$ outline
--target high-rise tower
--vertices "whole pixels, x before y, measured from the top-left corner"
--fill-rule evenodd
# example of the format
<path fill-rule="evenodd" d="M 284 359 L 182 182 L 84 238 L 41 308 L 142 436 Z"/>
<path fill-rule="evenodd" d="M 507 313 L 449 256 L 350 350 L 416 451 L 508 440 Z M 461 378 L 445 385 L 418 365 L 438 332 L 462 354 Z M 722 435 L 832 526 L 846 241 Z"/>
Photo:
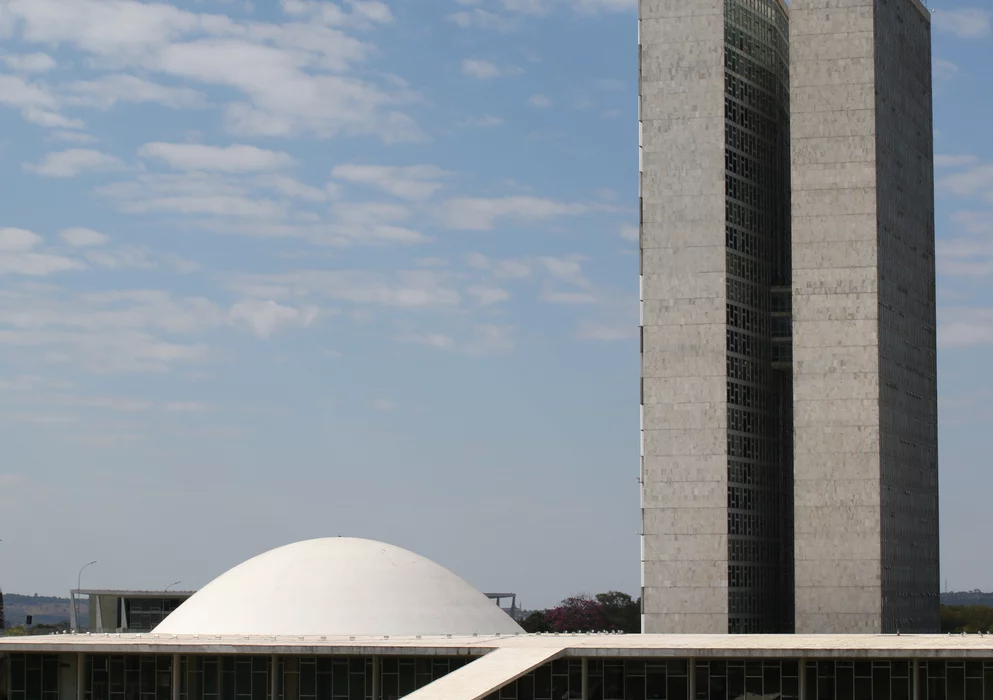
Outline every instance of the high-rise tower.
<path fill-rule="evenodd" d="M 796 533 L 796 632 L 935 632 L 939 630 L 938 505 L 933 157 L 932 144 L 930 14 L 918 0 L 792 0 L 792 78 L 793 226 Z"/>
<path fill-rule="evenodd" d="M 789 8 L 778 0 L 639 0 L 641 159 L 643 623 L 646 632 L 744 632 L 936 630 L 937 626 L 937 498 L 934 313 L 933 203 L 929 16 L 918 0 L 794 0 Z"/>
<path fill-rule="evenodd" d="M 642 262 L 643 594 L 646 631 L 693 632 L 755 632 L 792 630 L 792 379 L 789 364 L 790 239 L 789 234 L 789 56 L 786 6 L 777 0 L 642 0 L 640 21 L 641 69 L 641 248 Z"/>

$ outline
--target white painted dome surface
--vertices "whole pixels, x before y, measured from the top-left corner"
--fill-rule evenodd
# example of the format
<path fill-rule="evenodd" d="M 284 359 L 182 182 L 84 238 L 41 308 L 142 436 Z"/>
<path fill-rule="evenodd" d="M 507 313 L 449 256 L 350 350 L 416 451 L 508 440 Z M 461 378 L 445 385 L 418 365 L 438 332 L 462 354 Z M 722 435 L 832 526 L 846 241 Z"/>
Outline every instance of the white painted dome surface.
<path fill-rule="evenodd" d="M 385 543 L 353 538 L 324 538 L 295 543 L 265 552 L 229 570 L 197 592 L 154 629 L 156 634 L 201 635 L 391 636 L 491 634 L 513 634 L 523 630 L 490 599 L 447 569 L 412 552 Z"/>

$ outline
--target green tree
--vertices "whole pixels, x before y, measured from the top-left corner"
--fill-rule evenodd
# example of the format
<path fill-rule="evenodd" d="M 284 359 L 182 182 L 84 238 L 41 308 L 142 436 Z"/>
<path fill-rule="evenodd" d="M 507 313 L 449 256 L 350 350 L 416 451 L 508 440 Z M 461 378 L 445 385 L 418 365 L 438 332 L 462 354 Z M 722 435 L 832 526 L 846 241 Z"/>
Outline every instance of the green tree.
<path fill-rule="evenodd" d="M 943 604 L 940 609 L 941 629 L 942 633 L 971 633 L 988 632 L 993 633 L 993 607 L 981 605 L 949 606 Z"/>
<path fill-rule="evenodd" d="M 0 590 L 0 634 L 4 630 L 6 625 L 5 620 L 3 594 L 2 590 Z"/>
<path fill-rule="evenodd" d="M 610 629 L 632 634 L 641 633 L 641 603 L 640 598 L 636 600 L 626 593 L 615 591 L 611 591 L 594 596 L 601 606 L 602 613 L 608 623 Z"/>
<path fill-rule="evenodd" d="M 546 618 L 546 611 L 540 610 L 532 612 L 520 622 L 521 627 L 528 633 L 540 633 L 552 631 L 551 625 Z"/>

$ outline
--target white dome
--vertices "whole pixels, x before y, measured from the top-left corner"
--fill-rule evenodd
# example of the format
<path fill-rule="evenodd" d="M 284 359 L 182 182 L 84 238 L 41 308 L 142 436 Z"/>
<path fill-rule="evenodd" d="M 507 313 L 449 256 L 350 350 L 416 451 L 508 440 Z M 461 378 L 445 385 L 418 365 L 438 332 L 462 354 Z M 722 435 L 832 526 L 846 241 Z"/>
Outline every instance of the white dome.
<path fill-rule="evenodd" d="M 268 551 L 229 570 L 196 593 L 156 627 L 155 634 L 203 635 L 410 636 L 422 635 L 513 634 L 523 630 L 491 600 L 456 575 L 432 561 L 401 548 L 369 540 L 350 538 L 325 538 L 299 542 Z"/>

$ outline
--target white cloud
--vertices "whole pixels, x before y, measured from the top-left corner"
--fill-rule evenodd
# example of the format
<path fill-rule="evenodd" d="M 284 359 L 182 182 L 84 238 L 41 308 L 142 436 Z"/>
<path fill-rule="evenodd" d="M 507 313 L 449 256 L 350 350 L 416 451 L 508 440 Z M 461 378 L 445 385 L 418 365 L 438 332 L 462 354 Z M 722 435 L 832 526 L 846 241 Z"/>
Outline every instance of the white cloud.
<path fill-rule="evenodd" d="M 286 206 L 263 196 L 246 185 L 223 174 L 192 171 L 179 174 L 141 174 L 129 182 L 119 182 L 95 188 L 96 193 L 114 200 L 122 211 L 138 214 L 159 212 L 183 216 L 203 216 L 219 218 L 241 227 L 248 221 L 254 223 L 278 221 L 286 215 Z"/>
<path fill-rule="evenodd" d="M 542 94 L 535 94 L 530 97 L 528 101 L 530 105 L 540 108 L 546 108 L 551 106 L 551 100 L 546 95 Z"/>
<path fill-rule="evenodd" d="M 42 237 L 35 233 L 25 229 L 5 227 L 7 228 L 0 228 L 0 252 L 21 252 L 30 250 L 38 245 L 43 241 Z"/>
<path fill-rule="evenodd" d="M 438 181 L 450 174 L 436 166 L 428 165 L 404 166 L 383 166 L 348 164 L 344 164 L 333 167 L 332 177 L 349 182 L 375 187 L 395 196 L 409 200 L 426 200 L 444 186 Z"/>
<path fill-rule="evenodd" d="M 54 109 L 55 105 L 55 97 L 45 88 L 28 82 L 16 75 L 0 75 L 0 102 L 15 107 L 30 107 Z"/>
<path fill-rule="evenodd" d="M 398 405 L 396 401 L 389 399 L 378 399 L 372 402 L 372 405 L 376 410 L 384 412 L 391 412 L 397 409 Z"/>
<path fill-rule="evenodd" d="M 467 58 L 462 61 L 461 66 L 461 71 L 463 75 L 479 80 L 489 80 L 501 76 L 518 75 L 524 72 L 519 68 L 515 67 L 505 68 L 501 68 L 492 62 L 480 59 L 475 59 Z"/>
<path fill-rule="evenodd" d="M 974 211 L 957 211 L 952 214 L 951 220 L 962 227 L 967 233 L 980 234 L 993 233 L 993 211 L 984 212 Z"/>
<path fill-rule="evenodd" d="M 227 196 L 206 196 L 188 195 L 186 196 L 169 196 L 157 197 L 122 203 L 122 209 L 127 212 L 136 214 L 157 213 L 170 213 L 184 215 L 200 215 L 254 219 L 269 219 L 282 216 L 284 208 L 277 203 L 265 200 L 253 200 L 241 197 Z"/>
<path fill-rule="evenodd" d="M 80 128 L 83 124 L 78 120 L 69 119 L 58 112 L 58 102 L 49 89 L 43 86 L 27 82 L 23 77 L 12 75 L 0 75 L 0 105 L 5 105 L 19 110 L 26 121 L 50 128 Z"/>
<path fill-rule="evenodd" d="M 637 0 L 572 0 L 572 4 L 575 9 L 582 13 L 613 12 L 619 12 L 632 11 L 637 8 Z"/>
<path fill-rule="evenodd" d="M 951 34 L 961 39 L 984 38 L 991 35 L 991 19 L 993 19 L 993 12 L 987 9 L 975 8 L 946 9 L 937 7 L 932 14 L 932 23 L 937 30 Z"/>
<path fill-rule="evenodd" d="M 86 371 L 101 374 L 168 372 L 176 363 L 194 363 L 206 361 L 209 353 L 206 345 L 199 343 L 188 344 L 171 342 L 142 331 L 120 330 L 113 333 L 98 333 L 69 330 L 0 330 L 0 346 L 30 351 L 33 360 L 53 364 L 76 364 Z"/>
<path fill-rule="evenodd" d="M 319 310 L 315 307 L 311 306 L 300 308 L 282 305 L 272 300 L 254 300 L 250 299 L 237 303 L 231 307 L 228 316 L 231 323 L 237 326 L 244 326 L 257 336 L 261 338 L 269 338 L 280 330 L 289 327 L 307 327 L 319 316 Z"/>
<path fill-rule="evenodd" d="M 640 231 L 637 225 L 624 224 L 621 228 L 619 232 L 620 237 L 625 240 L 635 242 L 639 241 L 640 237 Z"/>
<path fill-rule="evenodd" d="M 501 75 L 500 70 L 493 64 L 487 61 L 476 59 L 464 59 L 461 68 L 463 74 L 477 79 L 484 80 L 490 79 Z"/>
<path fill-rule="evenodd" d="M 174 169 L 213 171 L 232 173 L 242 173 L 275 170 L 291 166 L 296 162 L 288 153 L 263 149 L 248 145 L 233 145 L 225 147 L 219 147 L 196 144 L 158 143 L 147 143 L 138 150 L 138 155 L 143 158 L 161 160 Z"/>
<path fill-rule="evenodd" d="M 67 89 L 71 95 L 67 98 L 67 103 L 90 106 L 102 109 L 108 109 L 119 103 L 155 103 L 172 108 L 192 108 L 202 106 L 205 102 L 204 96 L 192 88 L 166 86 L 128 74 L 106 75 L 95 81 L 78 81 L 70 84 Z"/>
<path fill-rule="evenodd" d="M 938 180 L 938 186 L 958 196 L 969 197 L 978 195 L 983 197 L 988 201 L 993 202 L 993 164 L 983 164 L 976 165 L 960 172 L 945 176 Z"/>
<path fill-rule="evenodd" d="M 501 198 L 491 198 L 463 197 L 446 200 L 440 208 L 439 215 L 442 222 L 448 228 L 477 231 L 491 230 L 500 219 L 508 219 L 526 222 L 534 222 L 562 216 L 580 214 L 588 211 L 587 206 L 528 196 L 513 196 Z"/>
<path fill-rule="evenodd" d="M 403 335 L 400 339 L 405 342 L 424 345 L 440 349 L 445 349 L 453 347 L 455 343 L 454 339 L 449 335 L 438 333 L 412 333 Z"/>
<path fill-rule="evenodd" d="M 302 70 L 312 59 L 300 53 L 300 47 L 281 49 L 241 40 L 212 39 L 169 45 L 154 60 L 157 69 L 172 75 L 237 89 L 248 98 L 248 102 L 231 102 L 226 109 L 226 125 L 232 132 L 258 136 L 292 136 L 307 131 L 325 139 L 340 134 L 375 136 L 386 142 L 407 141 L 422 138 L 415 121 L 393 107 L 408 99 L 402 93 L 386 91 L 368 82 L 345 75 L 327 74 L 313 75 Z M 323 53 L 324 68 L 345 70 L 350 62 L 364 56 L 366 47 L 329 28 L 326 36 L 301 38 L 335 50 L 335 54 Z"/>
<path fill-rule="evenodd" d="M 466 257 L 467 264 L 472 268 L 479 269 L 489 269 L 490 265 L 490 261 L 484 254 L 476 252 L 470 252 Z"/>
<path fill-rule="evenodd" d="M 523 279 L 531 276 L 532 271 L 531 264 L 524 260 L 504 259 L 492 261 L 483 254 L 476 252 L 467 254 L 467 263 L 470 268 L 482 270 L 491 270 L 495 278 L 502 279 Z"/>
<path fill-rule="evenodd" d="M 582 273 L 582 257 L 573 255 L 568 257 L 556 257 L 546 256 L 538 259 L 552 277 L 558 281 L 581 287 L 588 287 L 590 282 Z"/>
<path fill-rule="evenodd" d="M 26 253 L 6 254 L 0 253 L 0 276 L 11 275 L 17 275 L 31 277 L 42 277 L 85 267 L 82 263 L 65 257 L 47 254 L 35 253 Z"/>
<path fill-rule="evenodd" d="M 327 191 L 301 182 L 289 176 L 281 174 L 263 175 L 255 180 L 259 186 L 273 190 L 287 197 L 314 202 L 326 201 L 329 195 Z"/>
<path fill-rule="evenodd" d="M 92 408 L 117 412 L 130 413 L 147 411 L 154 407 L 153 403 L 146 400 L 123 397 L 75 396 L 61 396 L 57 401 L 60 405 L 66 406 Z"/>
<path fill-rule="evenodd" d="M 32 277 L 42 277 L 85 267 L 81 262 L 60 256 L 34 252 L 32 251 L 43 242 L 42 237 L 27 229 L 9 228 L 0 228 L 0 276 L 13 275 Z"/>
<path fill-rule="evenodd" d="M 636 323 L 622 325 L 617 324 L 592 323 L 588 322 L 580 325 L 579 329 L 577 333 L 577 338 L 582 340 L 603 341 L 617 341 L 630 340 L 638 337 L 638 327 Z"/>
<path fill-rule="evenodd" d="M 96 142 L 96 138 L 89 134 L 76 131 L 55 131 L 49 135 L 52 140 L 71 143 L 84 144 Z"/>
<path fill-rule="evenodd" d="M 49 71 L 55 68 L 57 64 L 53 58 L 47 54 L 43 53 L 32 53 L 28 54 L 15 54 L 3 56 L 2 59 L 10 68 L 16 72 L 31 73 L 40 73 Z"/>
<path fill-rule="evenodd" d="M 932 67 L 934 78 L 939 81 L 946 81 L 951 80 L 957 74 L 959 69 L 957 65 L 951 61 L 944 59 L 934 59 Z"/>
<path fill-rule="evenodd" d="M 400 335 L 397 339 L 402 342 L 417 344 L 470 356 L 481 356 L 503 354 L 513 351 L 515 346 L 512 327 L 490 324 L 477 324 L 465 329 L 460 335 L 425 332 L 407 332 Z"/>
<path fill-rule="evenodd" d="M 59 234 L 63 241 L 75 247 L 89 247 L 105 245 L 109 240 L 109 236 L 91 229 L 78 227 L 62 229 Z"/>
<path fill-rule="evenodd" d="M 151 269 L 157 266 L 149 257 L 145 251 L 131 247 L 115 250 L 91 250 L 86 252 L 84 256 L 87 262 L 95 266 L 110 269 Z"/>
<path fill-rule="evenodd" d="M 406 244 L 424 243 L 428 240 L 422 233 L 399 224 L 407 219 L 411 213 L 406 207 L 395 203 L 371 202 L 339 202 L 332 209 L 333 221 L 314 232 L 315 239 L 326 243 L 347 242 L 373 244 L 395 243 Z M 327 240 L 322 239 L 322 235 L 327 235 Z"/>
<path fill-rule="evenodd" d="M 58 113 L 42 110 L 29 109 L 24 111 L 23 115 L 27 121 L 47 128 L 64 129 L 80 129 L 84 127 L 82 120 L 69 118 Z"/>
<path fill-rule="evenodd" d="M 33 361 L 52 364 L 74 364 L 87 371 L 99 373 L 163 372 L 179 362 L 204 362 L 210 353 L 203 343 L 177 342 L 162 336 L 189 335 L 226 323 L 225 313 L 215 304 L 205 298 L 193 297 L 177 299 L 167 292 L 155 290 L 134 290 L 78 294 L 63 292 L 54 286 L 22 291 L 0 290 L 0 345 L 12 351 L 28 352 Z"/>
<path fill-rule="evenodd" d="M 75 43 L 88 52 L 102 56 L 127 56 L 136 58 L 188 31 L 196 30 L 201 25 L 196 15 L 162 3 L 143 3 L 132 0 L 74 0 L 68 4 L 60 0 L 10 0 L 6 4 L 11 17 L 23 23 L 22 34 L 27 41 L 42 43 Z"/>
<path fill-rule="evenodd" d="M 359 17 L 363 17 L 373 22 L 386 23 L 392 22 L 394 18 L 388 5 L 380 0 L 349 0 L 353 15 Z"/>
<path fill-rule="evenodd" d="M 474 356 L 505 354 L 514 350 L 515 344 L 510 327 L 487 324 L 481 324 L 475 326 L 469 339 L 463 344 L 462 348 L 465 353 Z"/>
<path fill-rule="evenodd" d="M 282 24 L 236 20 L 223 15 L 191 13 L 166 4 L 131 0 L 10 0 L 4 5 L 24 41 L 47 44 L 73 44 L 95 57 L 97 63 L 119 69 L 128 67 L 236 90 L 241 95 L 225 107 L 225 125 L 236 133 L 269 136 L 287 136 L 309 132 L 325 139 L 342 133 L 373 135 L 386 142 L 417 140 L 423 136 L 414 121 L 397 107 L 413 98 L 410 92 L 384 77 L 378 84 L 344 74 L 370 53 L 373 47 L 347 34 L 342 27 L 368 26 L 392 19 L 387 5 L 373 0 L 351 1 L 350 20 L 342 23 L 323 16 L 331 4 L 311 2 L 290 3 L 297 16 L 310 19 Z M 176 99 L 177 93 L 152 95 L 158 99 Z M 310 11 L 320 11 L 320 19 Z"/>
<path fill-rule="evenodd" d="M 498 261 L 494 264 L 493 270 L 495 278 L 508 279 L 523 279 L 531 276 L 532 270 L 531 266 L 527 262 L 520 260 L 506 259 Z"/>
<path fill-rule="evenodd" d="M 501 126 L 505 123 L 504 119 L 490 115 L 482 115 L 484 116 L 469 118 L 458 122 L 458 126 L 463 127 L 468 127 L 489 128 Z"/>
<path fill-rule="evenodd" d="M 198 402 L 169 402 L 164 405 L 164 410 L 168 412 L 181 413 L 205 413 L 210 412 L 214 409 L 210 405 Z"/>
<path fill-rule="evenodd" d="M 103 172 L 123 169 L 124 164 L 121 160 L 111 155 L 90 149 L 71 149 L 63 151 L 50 153 L 38 164 L 24 164 L 24 170 L 44 177 L 61 178 L 67 178 L 74 177 L 85 172 Z"/>
<path fill-rule="evenodd" d="M 358 202 L 336 201 L 329 212 L 307 210 L 293 201 L 317 202 L 337 196 L 336 186 L 323 191 L 279 173 L 269 173 L 248 177 L 219 172 L 190 171 L 182 174 L 140 174 L 133 180 L 95 188 L 95 193 L 112 199 L 120 210 L 134 214 L 162 213 L 185 218 L 184 225 L 215 233 L 267 237 L 291 237 L 305 239 L 321 245 L 347 246 L 354 245 L 414 244 L 428 241 L 427 237 L 405 224 L 412 214 L 407 207 L 394 202 Z"/>
<path fill-rule="evenodd" d="M 461 10 L 448 15 L 446 19 L 464 29 L 474 28 L 491 29 L 499 31 L 506 31 L 512 28 L 512 24 L 507 18 L 480 8 L 476 7 L 471 9 Z"/>
<path fill-rule="evenodd" d="M 993 309 L 983 308 L 954 308 L 945 311 L 938 327 L 938 341 L 939 347 L 950 348 L 960 348 L 993 345 Z"/>
<path fill-rule="evenodd" d="M 570 292 L 547 290 L 541 294 L 541 300 L 547 303 L 568 305 L 591 304 L 597 304 L 600 300 L 595 294 L 588 292 Z"/>
<path fill-rule="evenodd" d="M 353 25 L 365 26 L 371 23 L 390 23 L 395 19 L 388 5 L 379 0 L 350 0 L 349 4 L 352 11 L 348 14 L 338 5 L 328 2 L 322 2 L 315 0 L 279 0 L 283 11 L 290 16 L 306 18 L 330 26 Z"/>
<path fill-rule="evenodd" d="M 398 272 L 389 276 L 365 270 L 302 270 L 290 273 L 266 275 L 246 275 L 235 278 L 231 284 L 232 289 L 248 296 L 282 301 L 288 299 L 316 296 L 339 302 L 344 302 L 360 306 L 379 306 L 409 309 L 422 308 L 444 308 L 457 307 L 461 299 L 460 293 L 450 282 L 450 276 L 442 271 L 422 269 Z"/>
<path fill-rule="evenodd" d="M 623 80 L 615 78 L 602 78 L 593 80 L 593 85 L 596 89 L 606 91 L 616 91 L 623 90 L 625 86 L 625 82 Z"/>
<path fill-rule="evenodd" d="M 948 155 L 936 154 L 934 157 L 934 163 L 935 167 L 946 168 L 962 167 L 976 163 L 979 159 L 973 155 Z"/>
<path fill-rule="evenodd" d="M 469 295 L 475 298 L 480 305 L 487 306 L 499 303 L 510 299 L 510 294 L 505 290 L 500 288 L 483 285 L 474 285 L 467 288 L 466 291 Z"/>

